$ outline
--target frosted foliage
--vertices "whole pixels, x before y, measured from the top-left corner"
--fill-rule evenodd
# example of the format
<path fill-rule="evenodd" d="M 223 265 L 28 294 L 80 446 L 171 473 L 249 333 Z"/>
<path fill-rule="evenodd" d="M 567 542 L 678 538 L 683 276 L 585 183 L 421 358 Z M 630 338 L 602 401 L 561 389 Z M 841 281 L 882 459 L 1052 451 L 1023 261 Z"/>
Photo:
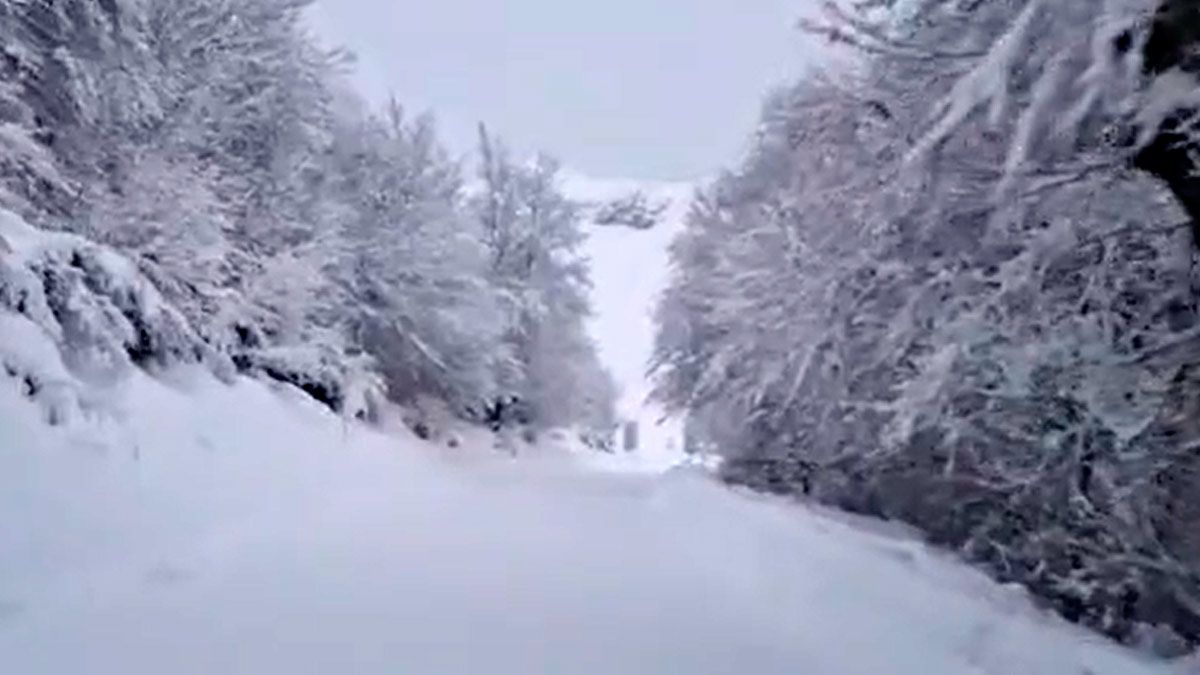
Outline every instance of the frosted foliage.
<path fill-rule="evenodd" d="M 582 363 L 577 379 L 554 381 L 552 400 L 569 402 L 556 422 L 574 420 L 607 398 L 593 349 L 576 327 L 586 309 L 586 264 L 572 255 L 579 241 L 572 207 L 553 192 L 551 166 L 516 173 L 529 206 L 545 207 L 545 214 L 519 216 L 533 228 L 520 236 L 543 240 L 549 254 L 533 275 L 497 269 L 495 245 L 463 191 L 457 165 L 442 150 L 430 119 L 407 120 L 396 103 L 377 114 L 351 94 L 342 78 L 343 54 L 322 49 L 304 27 L 308 0 L 164 0 L 153 2 L 92 0 L 34 3 L 0 0 L 0 205 L 45 228 L 69 231 L 121 258 L 210 352 L 209 359 L 234 365 L 240 372 L 293 384 L 334 409 L 357 413 L 382 391 L 403 404 L 433 395 L 461 416 L 476 416 L 533 372 L 529 359 L 518 359 L 514 315 L 533 312 L 546 325 L 562 320 L 566 328 L 539 337 L 557 357 Z M 61 346 L 70 354 L 109 349 L 105 331 L 74 332 Z M 539 363 L 539 379 L 554 379 L 558 369 Z M 509 257 L 517 266 L 529 243 Z"/>
<path fill-rule="evenodd" d="M 459 205 L 459 180 L 457 169 L 437 147 L 429 119 L 405 124 L 397 107 L 388 121 L 369 120 L 349 132 L 339 150 L 341 186 L 350 199 L 336 259 L 329 263 L 341 290 L 337 300 L 359 308 L 359 314 L 349 314 L 350 328 L 376 358 L 387 377 L 393 395 L 408 400 L 421 393 L 441 393 L 461 405 L 475 405 L 496 395 L 496 373 L 508 356 L 500 343 L 504 323 L 500 294 L 487 285 L 488 261 L 481 237 Z"/>
<path fill-rule="evenodd" d="M 913 122 L 910 159 L 931 162 L 944 145 L 969 134 L 989 134 L 1002 144 L 1004 175 L 996 190 L 1003 204 L 1020 204 L 1024 193 L 1075 180 L 1092 171 L 1115 168 L 1130 160 L 1168 182 L 1195 218 L 1200 214 L 1200 196 L 1194 183 L 1182 184 L 1193 173 L 1175 164 L 1194 162 L 1200 138 L 1196 125 L 1200 104 L 1198 96 L 1200 9 L 1188 0 L 990 0 L 965 7 L 953 0 L 928 0 L 906 4 L 902 11 L 855 13 L 828 2 L 822 19 L 805 21 L 807 29 L 877 56 L 877 67 L 888 68 L 898 82 L 913 73 L 939 71 L 947 77 L 925 78 L 924 89 L 907 93 L 936 101 Z"/>
<path fill-rule="evenodd" d="M 986 2 L 970 4 L 932 1 L 908 4 L 901 18 L 879 8 L 863 16 L 834 8 L 810 28 L 853 46 L 858 60 L 826 81 L 813 76 L 769 98 L 753 153 L 739 169 L 720 178 L 695 204 L 687 230 L 674 246 L 674 279 L 659 308 L 658 397 L 688 415 L 692 443 L 723 450 L 727 478 L 771 491 L 805 494 L 843 507 L 907 521 L 1007 580 L 1024 582 L 1069 617 L 1134 642 L 1152 625 L 1167 626 L 1188 641 L 1200 640 L 1200 564 L 1194 546 L 1199 430 L 1184 411 L 1194 410 L 1200 335 L 1184 190 L 1142 159 L 1150 145 L 1123 131 L 1154 121 L 1155 89 L 1184 75 L 1146 76 L 1139 57 L 1155 7 L 1109 1 L 1098 14 L 1093 3 Z M 1176 96 L 1167 108 L 1189 103 Z"/>
<path fill-rule="evenodd" d="M 512 349 L 516 369 L 503 384 L 521 403 L 532 423 L 539 428 L 577 425 L 599 431 L 613 424 L 615 389 L 610 375 L 603 370 L 584 322 L 591 312 L 588 299 L 590 283 L 586 261 L 579 250 L 583 242 L 581 208 L 563 194 L 555 161 L 540 156 L 526 165 L 512 161 L 502 143 L 495 141 L 481 128 L 481 187 L 473 202 L 490 253 L 492 282 L 506 293 L 509 321 L 506 340 Z"/>
<path fill-rule="evenodd" d="M 169 0 L 153 3 L 148 12 L 157 57 L 171 77 L 165 84 L 175 96 L 172 132 L 180 142 L 220 169 L 219 191 L 243 210 L 239 233 L 258 246 L 272 248 L 305 234 L 294 219 L 304 217 L 308 191 L 319 172 L 319 156 L 328 143 L 331 97 L 328 83 L 334 56 L 318 50 L 302 31 L 302 12 L 310 0 Z"/>
<path fill-rule="evenodd" d="M 121 380 L 133 366 L 154 368 L 183 363 L 197 363 L 213 355 L 187 322 L 128 261 L 116 253 L 74 235 L 49 234 L 30 227 L 11 212 L 0 210 L 0 333 L 0 364 L 3 375 L 21 382 L 26 396 L 42 402 L 48 422 L 63 423 L 78 409 L 99 406 L 99 401 L 80 401 Z"/>
<path fill-rule="evenodd" d="M 652 228 L 658 225 L 669 205 L 664 203 L 650 203 L 645 194 L 639 190 L 628 195 L 605 202 L 597 207 L 592 219 L 597 225 L 610 226 L 620 226 L 643 230 Z"/>

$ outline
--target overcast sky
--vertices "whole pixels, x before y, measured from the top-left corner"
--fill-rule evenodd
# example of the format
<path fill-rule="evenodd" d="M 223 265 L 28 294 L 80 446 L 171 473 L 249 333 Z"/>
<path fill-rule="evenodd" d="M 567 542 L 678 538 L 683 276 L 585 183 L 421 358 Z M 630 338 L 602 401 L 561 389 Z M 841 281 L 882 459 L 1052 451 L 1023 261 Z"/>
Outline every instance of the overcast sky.
<path fill-rule="evenodd" d="M 544 149 L 574 168 L 595 176 L 652 179 L 689 179 L 706 175 L 738 158 L 755 123 L 760 101 L 768 87 L 797 73 L 802 65 L 801 40 L 794 29 L 797 8 L 807 0 L 370 0 L 320 0 L 313 16 L 319 32 L 332 42 L 350 47 L 360 57 L 355 80 L 369 97 L 379 101 L 392 91 L 408 109 L 434 111 L 446 142 L 458 153 L 470 149 L 477 121 L 485 121 L 520 151 Z"/>

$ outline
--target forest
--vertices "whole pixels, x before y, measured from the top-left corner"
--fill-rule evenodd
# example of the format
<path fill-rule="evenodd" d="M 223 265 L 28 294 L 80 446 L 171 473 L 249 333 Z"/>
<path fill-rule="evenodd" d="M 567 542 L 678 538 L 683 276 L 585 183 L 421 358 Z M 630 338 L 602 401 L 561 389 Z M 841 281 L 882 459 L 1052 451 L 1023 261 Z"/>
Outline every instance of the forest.
<path fill-rule="evenodd" d="M 724 454 L 723 477 L 732 482 L 909 524 L 1006 582 L 1022 583 L 1066 617 L 1133 644 L 1168 636 L 1174 650 L 1200 639 L 1200 328 L 1197 264 L 1200 137 L 1200 4 L 1187 0 L 984 0 L 864 1 L 852 9 L 830 2 L 801 29 L 835 47 L 836 63 L 771 94 L 750 156 L 703 191 L 673 252 L 673 281 L 658 309 L 657 396 L 688 419 L 689 445 Z"/>
<path fill-rule="evenodd" d="M 42 324 L 66 326 L 60 339 L 84 371 L 101 369 L 114 360 L 159 367 L 183 360 L 202 361 L 217 372 L 256 375 L 295 385 L 336 411 L 368 419 L 379 400 L 404 404 L 428 417 L 520 420 L 532 430 L 575 425 L 601 442 L 612 423 L 613 386 L 587 333 L 589 275 L 578 249 L 583 237 L 581 207 L 561 194 L 554 159 L 517 160 L 481 125 L 476 176 L 442 148 L 430 115 L 409 116 L 397 101 L 375 111 L 348 86 L 349 54 L 322 47 L 305 23 L 306 0 L 56 0 L 49 2 L 0 2 L 0 204 L 41 228 L 82 236 L 79 252 L 40 264 L 32 281 L 0 266 L 0 305 L 28 316 L 44 305 Z M 173 309 L 171 326 L 133 299 L 113 296 L 89 242 L 128 257 Z"/>

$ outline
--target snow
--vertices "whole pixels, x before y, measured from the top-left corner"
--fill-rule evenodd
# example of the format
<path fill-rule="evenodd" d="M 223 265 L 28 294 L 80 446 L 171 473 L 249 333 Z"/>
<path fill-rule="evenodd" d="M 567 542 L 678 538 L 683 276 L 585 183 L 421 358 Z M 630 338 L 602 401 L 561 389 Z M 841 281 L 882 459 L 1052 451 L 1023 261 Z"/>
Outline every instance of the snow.
<path fill-rule="evenodd" d="M 105 383 L 118 379 L 132 367 L 131 360 L 135 353 L 148 363 L 197 362 L 214 355 L 185 319 L 128 260 L 112 250 L 75 235 L 36 229 L 8 211 L 0 208 L 0 375 L 22 382 L 27 394 L 39 399 L 43 418 L 52 423 L 105 408 Z M 218 359 L 210 358 L 213 371 L 224 372 Z"/>
<path fill-rule="evenodd" d="M 650 311 L 665 279 L 667 243 L 680 226 L 690 187 L 576 180 L 575 193 L 602 200 L 636 188 L 673 203 L 664 225 L 652 230 L 596 229 L 587 247 L 596 267 L 597 316 L 591 328 L 623 387 L 622 415 L 642 422 L 643 450 L 617 456 L 584 451 L 560 433 L 511 457 L 493 452 L 493 438 L 481 429 L 463 429 L 432 442 L 419 441 L 389 414 L 378 431 L 339 417 L 291 387 L 242 378 L 221 382 L 203 364 L 156 368 L 156 377 L 129 366 L 101 382 L 79 377 L 64 355 L 74 348 L 43 301 L 25 317 L 0 309 L 0 662 L 6 673 L 188 674 L 193 673 L 667 673 L 1139 673 L 1172 672 L 1032 607 L 1022 590 L 1006 589 L 910 538 L 874 523 L 728 489 L 698 465 L 684 466 L 677 422 L 655 426 L 662 412 L 647 404 L 644 368 L 653 340 Z M 0 270 L 15 289 L 37 264 L 88 263 L 100 290 L 81 284 L 74 301 L 103 317 L 109 290 L 136 295 L 158 338 L 182 330 L 170 308 L 123 259 L 68 235 L 39 233 L 0 212 Z M 29 375 L 43 392 L 30 400 Z M 60 406 L 83 414 L 50 415 Z"/>
<path fill-rule="evenodd" d="M 660 471 L 684 461 L 682 430 L 679 420 L 665 419 L 661 409 L 647 401 L 651 386 L 645 373 L 651 357 L 655 331 L 653 313 L 659 294 L 668 285 L 668 245 L 682 229 L 695 187 L 690 183 L 640 181 L 592 178 L 577 173 L 565 173 L 564 189 L 571 198 L 586 204 L 599 204 L 641 191 L 651 204 L 668 204 L 659 226 L 648 230 L 609 226 L 590 226 L 585 251 L 592 264 L 594 317 L 589 327 L 598 344 L 601 360 L 614 376 L 622 393 L 618 406 L 618 415 L 623 419 L 637 422 L 640 430 L 640 450 L 630 456 L 602 457 L 594 460 L 608 468 L 652 471 Z"/>
<path fill-rule="evenodd" d="M 455 449 L 425 444 L 399 431 L 379 432 L 346 423 L 292 390 L 249 380 L 223 385 L 205 373 L 180 371 L 163 381 L 135 373 L 109 393 L 112 416 L 47 428 L 11 380 L 0 380 L 0 653 L 5 672 L 106 674 L 313 673 L 920 673 L 1109 674 L 1171 672 L 1030 607 L 1022 592 L 1004 589 L 902 535 L 802 506 L 730 491 L 695 469 L 658 474 L 602 473 L 552 453 L 513 460 L 471 445 Z"/>

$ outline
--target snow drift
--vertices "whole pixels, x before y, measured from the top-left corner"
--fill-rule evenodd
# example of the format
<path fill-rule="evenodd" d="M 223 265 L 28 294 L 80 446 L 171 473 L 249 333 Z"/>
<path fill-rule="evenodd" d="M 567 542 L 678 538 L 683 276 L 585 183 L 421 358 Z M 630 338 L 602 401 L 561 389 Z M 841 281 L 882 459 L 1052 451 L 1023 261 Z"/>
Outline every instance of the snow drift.
<path fill-rule="evenodd" d="M 398 429 L 385 434 L 347 423 L 294 389 L 240 378 L 227 385 L 196 368 L 171 371 L 158 380 L 136 370 L 106 390 L 106 414 L 47 427 L 16 380 L 0 380 L 0 650 L 7 672 L 40 673 L 577 673 L 1142 673 L 1171 671 L 1031 608 L 1023 592 L 1000 587 L 910 540 L 797 505 L 730 492 L 699 472 L 617 475 L 585 470 L 565 456 L 515 462 L 497 457 L 475 440 L 453 450 L 424 443 Z M 57 352 L 48 332 L 25 346 L 44 355 Z"/>
<path fill-rule="evenodd" d="M 185 318 L 170 306 L 126 258 L 76 235 L 36 230 L 10 212 L 0 209 L 0 311 L 0 340 L 0 363 L 6 376 L 20 381 L 26 395 L 41 402 L 43 417 L 52 424 L 63 422 L 74 413 L 99 405 L 100 397 L 89 397 L 97 390 L 125 376 L 133 365 L 148 368 L 200 362 L 215 356 L 207 345 L 191 328 Z"/>
<path fill-rule="evenodd" d="M 124 258 L 76 236 L 38 231 L 0 211 L 0 623 L 0 662 L 18 673 L 322 673 L 326 672 L 817 673 L 923 672 L 1131 673 L 1167 670 L 1031 608 L 1022 592 L 1003 588 L 903 537 L 874 533 L 824 513 L 734 493 L 698 472 L 614 474 L 550 449 L 517 462 L 495 456 L 487 433 L 464 434 L 455 447 L 419 441 L 399 423 L 380 432 L 346 421 L 294 386 L 239 377 Z"/>

